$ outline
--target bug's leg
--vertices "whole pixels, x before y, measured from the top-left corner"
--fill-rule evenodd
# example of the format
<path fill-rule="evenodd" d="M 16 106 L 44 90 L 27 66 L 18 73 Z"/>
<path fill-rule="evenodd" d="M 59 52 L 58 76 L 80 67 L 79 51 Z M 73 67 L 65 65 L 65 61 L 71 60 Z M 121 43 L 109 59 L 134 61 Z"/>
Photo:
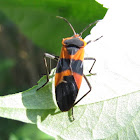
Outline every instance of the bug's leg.
<path fill-rule="evenodd" d="M 44 62 L 46 69 L 46 74 L 47 80 L 45 84 L 49 82 L 49 72 L 48 68 L 49 70 L 46 58 L 44 56 Z"/>
<path fill-rule="evenodd" d="M 86 80 L 87 84 L 89 87 L 89 91 L 85 94 L 76 102 L 75 102 L 73 106 L 74 106 L 80 101 L 90 92 L 92 88 L 88 80 L 84 74 L 83 75 L 84 79 Z"/>
<path fill-rule="evenodd" d="M 58 61 L 59 57 L 60 56 L 56 56 L 48 53 L 44 53 L 44 57 L 47 58 L 48 58 Z"/>
<path fill-rule="evenodd" d="M 73 110 L 73 106 L 72 108 L 72 116 L 73 122 L 75 120 Z"/>
<path fill-rule="evenodd" d="M 51 59 L 58 61 L 59 57 L 48 53 L 45 53 L 44 56 L 44 61 L 46 69 L 47 80 L 46 83 L 50 82 L 49 81 L 49 75 L 50 69 L 48 72 L 48 67 L 47 63 L 46 58 L 50 58 L 50 64 L 49 62 L 50 66 L 51 69 Z"/>
<path fill-rule="evenodd" d="M 73 110 L 73 106 L 68 112 L 68 116 L 70 121 L 73 122 L 75 120 Z"/>
<path fill-rule="evenodd" d="M 94 40 L 90 40 L 86 43 L 88 44 L 92 42 L 94 42 L 98 40 L 104 36 L 100 36 L 100 37 Z"/>
<path fill-rule="evenodd" d="M 96 59 L 91 57 L 85 57 L 84 60 L 93 60 L 94 61 L 89 71 L 90 74 L 95 75 L 95 73 L 91 73 L 91 71 L 96 61 Z"/>
<path fill-rule="evenodd" d="M 49 81 L 49 75 L 48 66 L 46 58 L 48 58 L 58 61 L 59 57 L 57 56 L 52 55 L 47 53 L 45 53 L 44 56 L 44 61 L 46 69 L 46 72 L 47 80 L 41 87 L 36 90 L 38 90 L 44 87 Z M 51 62 L 50 61 L 50 63 L 51 63 Z M 51 64 L 50 65 L 51 67 Z"/>

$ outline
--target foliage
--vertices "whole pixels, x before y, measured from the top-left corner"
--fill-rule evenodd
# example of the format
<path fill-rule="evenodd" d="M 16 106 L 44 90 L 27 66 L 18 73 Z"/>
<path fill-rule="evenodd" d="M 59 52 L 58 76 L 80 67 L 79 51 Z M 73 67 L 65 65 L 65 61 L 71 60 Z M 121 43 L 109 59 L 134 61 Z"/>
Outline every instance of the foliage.
<path fill-rule="evenodd" d="M 9 140 L 20 140 L 18 139 L 23 140 L 27 140 L 25 139 L 30 140 L 34 140 L 32 139 L 36 140 L 43 139 L 50 140 L 54 140 L 54 138 L 51 138 L 53 137 L 47 135 L 44 133 L 40 131 L 38 131 L 38 129 L 35 125 L 31 124 L 33 125 L 29 124 L 27 124 L 22 126 L 17 130 L 17 131 L 10 134 Z"/>
<path fill-rule="evenodd" d="M 0 96 L 0 117 L 16 120 L 27 123 L 36 124 L 40 130 L 58 139 L 66 139 L 64 140 L 73 139 L 73 140 L 80 139 L 104 139 L 108 140 L 121 139 L 140 139 L 140 94 L 139 87 L 135 83 L 129 76 L 131 68 L 130 62 L 125 59 L 126 51 L 121 49 L 121 54 L 120 51 L 121 45 L 114 48 L 107 45 L 103 48 L 94 48 L 94 52 L 86 50 L 87 54 L 92 56 L 95 52 L 96 54 L 98 62 L 95 68 L 97 72 L 97 76 L 88 76 L 89 81 L 94 87 L 89 96 L 84 98 L 78 105 L 74 107 L 74 114 L 75 120 L 71 120 L 71 110 L 68 112 L 60 112 L 55 102 L 54 94 L 54 69 L 50 75 L 50 80 L 48 84 L 39 90 L 36 90 L 46 82 L 46 76 L 42 77 L 37 85 L 23 92 L 20 92 L 12 95 Z M 72 24 L 78 32 L 90 23 L 98 19 L 102 19 L 105 14 L 106 9 L 96 2 L 91 0 L 85 1 L 84 0 L 78 1 L 55 0 L 51 1 L 47 0 L 37 1 L 32 0 L 28 1 L 22 0 L 8 0 L 4 1 L 1 1 L 0 8 L 3 13 L 0 15 L 1 22 L 0 31 L 4 34 L 0 39 L 0 45 L 2 48 L 0 52 L 6 60 L 3 59 L 0 64 L 1 80 L 5 79 L 1 76 L 7 75 L 7 71 L 9 72 L 13 71 L 12 68 L 20 64 L 19 57 L 24 63 L 21 64 L 25 67 L 14 71 L 18 76 L 18 71 L 19 71 L 25 68 L 29 70 L 29 74 L 19 74 L 24 77 L 19 77 L 15 80 L 17 84 L 25 78 L 28 77 L 27 81 L 33 81 L 32 86 L 38 79 L 34 76 L 39 72 L 34 70 L 36 70 L 35 63 L 38 59 L 37 65 L 40 57 L 41 52 L 35 48 L 42 48 L 48 52 L 59 55 L 61 46 L 61 39 L 72 35 L 72 31 L 65 22 L 55 18 L 58 15 L 67 18 Z M 12 132 L 9 138 L 13 140 L 27 137 L 34 140 L 34 136 L 30 136 L 28 135 L 32 126 L 26 125 Z M 84 82 L 80 89 L 79 96 L 86 90 L 86 85 Z M 47 138 L 43 134 L 39 135 L 40 132 L 36 132 L 36 138 Z M 125 65 L 128 71 L 128 72 L 121 71 L 119 65 L 122 69 Z M 17 56 L 8 58 L 3 54 L 3 50 L 6 50 L 6 56 Z M 10 34 L 11 36 L 5 41 L 5 34 Z M 133 69 L 134 74 L 138 68 L 136 64 Z M 16 24 L 18 28 L 14 27 L 11 21 Z M 114 27 L 112 25 L 112 34 L 108 32 L 112 35 L 114 31 Z M 10 30 L 9 26 L 17 30 Z M 121 64 L 117 62 L 121 59 Z M 91 34 L 91 38 L 95 37 Z M 5 81 L 9 81 L 13 78 L 9 79 Z M 4 48 L 4 43 L 7 49 Z M 119 51 L 119 58 L 114 56 L 118 56 Z M 13 42 L 8 44 L 9 41 Z M 91 63 L 87 63 L 88 66 Z"/>
<path fill-rule="evenodd" d="M 137 139 L 140 134 L 140 128 L 139 124 L 140 116 L 139 108 L 140 100 L 140 91 L 135 92 L 126 94 L 126 95 L 107 100 L 103 100 L 99 102 L 88 103 L 74 107 L 74 113 L 75 121 L 71 120 L 70 110 L 69 112 L 60 112 L 55 105 L 53 99 L 52 88 L 52 84 L 54 80 L 54 72 L 50 76 L 50 82 L 44 87 L 37 91 L 37 90 L 46 80 L 46 75 L 39 81 L 38 85 L 26 91 L 12 95 L 1 97 L 0 100 L 1 107 L 0 108 L 0 116 L 8 118 L 22 121 L 28 123 L 36 123 L 39 129 L 46 133 L 51 135 L 59 139 L 72 139 L 76 140 L 77 138 L 82 139 L 119 139 L 123 138 Z M 94 94 L 93 92 L 90 94 Z"/>
<path fill-rule="evenodd" d="M 99 4 L 93 0 L 83 1 L 85 0 L 79 1 L 72 0 L 70 1 L 62 0 L 56 1 L 52 1 L 44 0 L 40 2 L 41 1 L 36 1 L 32 0 L 28 1 L 22 0 L 23 1 L 16 0 L 12 1 L 8 0 L 1 2 L 0 8 L 13 22 L 17 24 L 21 32 L 25 35 L 35 43 L 41 47 L 46 48 L 48 52 L 53 53 L 58 55 L 60 51 L 60 46 L 61 40 L 64 36 L 65 37 L 73 35 L 70 29 L 67 24 L 63 22 L 56 18 L 57 15 L 62 16 L 66 18 L 76 27 L 76 31 L 80 32 L 86 25 L 98 19 L 102 19 L 105 14 L 106 10 L 105 8 L 104 8 Z M 68 32 L 65 31 L 67 30 Z M 52 48 L 53 45 L 53 50 Z"/>
<path fill-rule="evenodd" d="M 57 15 L 62 16 L 68 19 L 72 24 L 77 32 L 79 32 L 86 26 L 90 23 L 98 19 L 102 19 L 105 14 L 107 10 L 99 4 L 93 0 L 81 1 L 76 1 L 56 0 L 52 1 L 47 0 L 37 1 L 32 0 L 28 1 L 24 0 L 7 0 L 3 1 L 1 0 L 0 3 L 0 57 L 0 81 L 1 95 L 12 93 L 17 91 L 21 91 L 30 87 L 36 83 L 40 76 L 44 74 L 43 69 L 43 64 L 42 57 L 45 49 L 48 52 L 59 55 L 61 47 L 61 39 L 64 37 L 71 36 L 72 32 L 66 23 L 56 18 Z M 14 117 L 13 119 L 19 120 L 24 122 L 37 123 L 37 115 L 44 116 L 43 119 L 47 116 L 45 108 L 41 112 L 37 108 L 32 104 L 31 100 L 33 101 L 34 94 L 27 96 L 23 93 L 34 93 L 36 88 L 34 87 L 28 91 L 23 92 L 18 94 L 5 96 L 0 98 L 1 102 L 0 108 L 1 112 L 1 117 L 11 118 L 17 114 L 17 118 Z M 0 120 L 1 128 L 0 135 L 0 139 L 8 139 L 8 132 L 10 136 L 9 139 L 13 140 L 21 138 L 21 137 L 18 137 L 19 131 L 17 131 L 19 125 L 24 125 L 16 121 L 14 126 L 14 123 L 9 120 L 5 121 L 2 119 Z M 45 92 L 41 97 L 39 96 L 35 99 L 40 99 L 39 104 L 41 103 L 44 96 L 47 93 Z M 52 103 L 53 107 L 48 114 L 54 111 L 54 107 L 52 98 L 49 99 Z M 23 104 L 22 108 L 18 108 L 18 100 L 20 104 Z M 23 96 L 25 95 L 24 102 L 20 102 Z M 9 107 L 10 104 L 15 105 L 16 108 Z M 36 109 L 28 109 L 29 106 L 31 106 Z M 27 131 L 31 128 L 25 126 Z M 43 52 L 40 48 L 44 48 Z M 31 99 L 26 101 L 26 98 Z M 3 134 L 3 129 L 6 131 Z M 23 115 L 23 121 L 21 117 L 21 116 Z M 49 91 L 49 95 L 52 93 Z M 5 128 L 6 125 L 9 128 Z M 22 137 L 26 138 L 21 134 Z M 7 103 L 8 99 L 9 105 Z M 43 102 L 46 103 L 46 100 Z M 5 105 L 8 105 L 6 108 Z M 10 134 L 10 130 L 12 131 Z"/>
<path fill-rule="evenodd" d="M 138 88 L 127 79 L 120 75 L 114 74 L 114 69 L 110 69 L 107 71 L 103 72 L 103 67 L 99 67 L 97 76 L 88 76 L 89 82 L 95 87 L 90 94 L 90 98 L 86 99 L 76 106 L 74 108 L 74 114 L 75 120 L 71 121 L 71 111 L 67 112 L 60 112 L 55 102 L 54 95 L 54 69 L 50 75 L 50 80 L 47 85 L 39 90 L 36 90 L 40 87 L 47 81 L 45 76 L 41 78 L 37 85 L 25 91 L 10 95 L 0 97 L 0 116 L 6 118 L 16 120 L 27 123 L 36 124 L 39 129 L 47 134 L 53 136 L 57 139 L 74 139 L 72 140 L 81 139 L 104 139 L 108 140 L 121 139 L 140 139 L 140 95 L 139 90 L 133 90 Z M 45 0 L 39 1 L 29 0 L 31 1 L 19 0 L 7 0 L 1 2 L 0 8 L 7 18 L 17 25 L 20 32 L 39 47 L 43 48 L 48 52 L 58 55 L 60 51 L 61 38 L 71 36 L 72 32 L 67 24 L 54 17 L 57 15 L 65 17 L 71 22 L 78 32 L 90 23 L 98 19 L 102 19 L 105 14 L 106 10 L 96 2 L 91 0 L 85 1 L 84 0 L 78 1 L 70 1 L 60 0 L 51 1 Z M 19 45 L 22 49 L 16 52 L 25 61 L 24 66 L 28 62 L 27 68 L 30 68 L 30 75 L 34 74 L 31 79 L 35 76 L 37 72 L 34 72 L 35 66 L 28 63 L 32 56 L 34 61 L 36 54 L 28 53 L 30 49 L 28 48 L 34 48 L 29 42 L 24 44 L 25 40 L 22 35 L 21 43 L 14 45 L 18 48 Z M 6 61 L 0 65 L 2 70 L 12 67 L 16 64 L 15 59 L 11 59 L 14 61 Z M 10 137 L 10 139 L 17 139 L 21 136 L 24 137 L 22 133 L 21 135 L 18 128 L 17 135 L 14 132 Z M 105 55 L 110 56 L 110 54 L 104 52 L 98 60 L 98 66 L 104 62 L 102 60 Z M 79 94 L 80 95 L 86 89 L 86 85 L 84 83 Z M 117 50 L 113 48 L 110 52 L 112 56 L 116 54 Z M 113 68 L 113 59 L 116 60 L 113 56 L 111 61 L 107 61 L 108 64 L 112 64 L 110 68 Z M 111 92 L 116 94 L 116 96 L 109 96 L 107 99 L 107 92 Z M 121 61 L 121 65 L 127 65 L 130 69 L 129 63 L 125 64 L 122 58 Z M 117 91 L 121 92 L 126 90 L 128 92 L 123 92 L 123 95 L 118 95 Z M 6 22 L 0 22 L 3 24 L 10 23 L 8 19 Z M 128 85 L 134 85 L 131 90 Z M 96 98 L 97 96 L 101 96 L 100 100 Z M 122 90 L 122 87 L 127 87 L 127 89 Z M 24 128 L 29 130 L 28 125 Z M 5 19 L 3 15 L 0 19 Z M 104 96 L 100 95 L 106 93 Z M 27 49 L 24 48 L 28 45 Z M 91 50 L 89 53 L 93 53 Z M 114 82 L 111 82 L 113 78 Z"/>

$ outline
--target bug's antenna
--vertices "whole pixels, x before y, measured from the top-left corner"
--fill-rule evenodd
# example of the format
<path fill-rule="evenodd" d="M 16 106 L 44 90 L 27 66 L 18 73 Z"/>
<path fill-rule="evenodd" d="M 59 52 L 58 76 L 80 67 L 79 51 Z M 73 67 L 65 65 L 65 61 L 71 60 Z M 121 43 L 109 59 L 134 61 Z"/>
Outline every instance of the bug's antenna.
<path fill-rule="evenodd" d="M 90 24 L 82 30 L 79 34 L 79 36 L 82 36 L 83 32 L 87 30 L 91 25 L 96 24 L 100 21 L 98 20 Z"/>
<path fill-rule="evenodd" d="M 72 30 L 74 34 L 75 36 L 76 34 L 76 33 L 73 27 L 69 21 L 63 17 L 59 16 L 56 16 L 56 17 L 64 20 L 64 21 L 68 23 Z"/>

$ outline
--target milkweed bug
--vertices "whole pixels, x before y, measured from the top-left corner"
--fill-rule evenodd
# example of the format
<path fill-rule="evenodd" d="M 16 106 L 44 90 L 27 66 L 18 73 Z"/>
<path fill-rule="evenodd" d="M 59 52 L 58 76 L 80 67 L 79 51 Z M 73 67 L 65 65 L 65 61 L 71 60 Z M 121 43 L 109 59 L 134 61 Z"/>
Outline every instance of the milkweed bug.
<path fill-rule="evenodd" d="M 62 41 L 62 47 L 60 57 L 55 56 L 47 53 L 44 54 L 44 57 L 46 68 L 49 66 L 47 66 L 46 57 L 58 61 L 56 69 L 55 80 L 55 93 L 57 104 L 59 108 L 62 112 L 67 111 L 69 111 L 72 107 L 72 117 L 73 115 L 73 107 L 81 100 L 90 92 L 92 87 L 91 86 L 88 80 L 84 74 L 83 73 L 83 60 L 92 60 L 94 61 L 89 71 L 90 74 L 92 74 L 91 71 L 96 61 L 96 59 L 94 58 L 84 58 L 84 48 L 90 41 L 86 43 L 82 38 L 81 36 L 84 31 L 92 25 L 97 23 L 99 21 L 94 22 L 90 24 L 85 28 L 83 29 L 81 33 L 77 34 L 74 29 L 73 27 L 68 20 L 62 17 L 58 16 L 56 17 L 64 20 L 64 21 L 68 23 L 72 30 L 74 34 L 72 37 L 64 38 Z M 89 87 L 89 91 L 82 96 L 79 100 L 75 102 L 77 95 L 81 85 L 82 80 L 83 76 Z M 47 72 L 47 81 L 43 86 L 49 81 L 48 74 L 48 70 Z M 95 40 L 93 41 L 95 41 L 99 39 L 99 38 Z M 102 37 L 101 35 L 100 39 Z"/>

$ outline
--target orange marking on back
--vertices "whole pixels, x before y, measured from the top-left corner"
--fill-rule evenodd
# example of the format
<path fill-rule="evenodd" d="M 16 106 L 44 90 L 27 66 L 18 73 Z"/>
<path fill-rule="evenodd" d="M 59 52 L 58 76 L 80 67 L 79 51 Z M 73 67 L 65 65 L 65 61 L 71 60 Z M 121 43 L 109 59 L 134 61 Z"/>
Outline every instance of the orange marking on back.
<path fill-rule="evenodd" d="M 56 86 L 63 81 L 63 77 L 66 76 L 72 75 L 72 72 L 69 70 L 67 70 L 60 73 L 56 73 L 55 76 L 55 86 Z"/>
<path fill-rule="evenodd" d="M 63 46 L 61 50 L 61 53 L 60 58 L 69 59 L 79 60 L 83 61 L 84 57 L 84 48 L 80 48 L 76 53 L 77 54 L 71 55 L 69 55 L 66 47 Z"/>
<path fill-rule="evenodd" d="M 76 53 L 76 54 L 71 56 L 71 59 L 78 60 L 79 60 L 83 61 L 84 57 L 84 48 L 80 48 Z"/>
<path fill-rule="evenodd" d="M 79 90 L 81 85 L 81 84 L 83 76 L 82 76 L 77 73 L 73 72 L 73 73 L 69 70 L 65 70 L 67 71 L 64 71 L 60 73 L 56 73 L 55 76 L 55 87 L 60 83 L 63 81 L 63 77 L 66 76 L 68 76 L 73 75 L 77 86 Z"/>
<path fill-rule="evenodd" d="M 82 80 L 83 76 L 79 75 L 79 74 L 74 72 L 73 74 L 76 84 L 78 88 L 79 90 L 82 82 Z"/>

